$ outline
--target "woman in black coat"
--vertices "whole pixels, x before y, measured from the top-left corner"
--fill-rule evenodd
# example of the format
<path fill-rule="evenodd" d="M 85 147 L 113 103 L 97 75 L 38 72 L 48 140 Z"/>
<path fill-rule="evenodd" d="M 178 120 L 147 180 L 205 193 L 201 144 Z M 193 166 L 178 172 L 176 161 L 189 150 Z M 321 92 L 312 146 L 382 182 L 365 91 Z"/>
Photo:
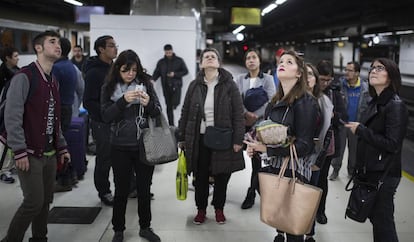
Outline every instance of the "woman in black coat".
<path fill-rule="evenodd" d="M 408 112 L 405 105 L 398 95 L 399 89 L 401 85 L 401 77 L 399 69 L 395 62 L 389 59 L 383 58 L 379 58 L 372 62 L 369 74 L 370 95 L 374 98 L 369 103 L 367 110 L 362 114 L 361 123 L 355 122 L 350 122 L 344 125 L 358 136 L 357 157 L 357 175 L 359 180 L 365 180 L 371 183 L 376 184 L 389 165 L 389 171 L 386 176 L 376 198 L 375 204 L 370 214 L 369 219 L 373 226 L 373 230 L 374 242 L 397 242 L 398 238 L 395 227 L 394 216 L 394 196 L 401 178 L 401 153 L 403 141 L 406 131 L 408 120 Z"/>
<path fill-rule="evenodd" d="M 146 127 L 145 117 L 158 117 L 161 111 L 161 107 L 149 76 L 144 71 L 138 56 L 133 50 L 125 50 L 119 55 L 106 78 L 106 83 L 102 88 L 101 103 L 102 117 L 105 122 L 111 123 L 111 134 L 110 138 L 111 148 L 111 159 L 114 176 L 115 190 L 112 221 L 113 229 L 115 233 L 112 242 L 122 242 L 125 228 L 125 215 L 130 186 L 131 173 L 135 171 L 137 191 L 139 224 L 140 228 L 139 235 L 152 242 L 157 242 L 161 240 L 153 231 L 150 227 L 151 221 L 151 203 L 150 188 L 154 167 L 143 163 L 141 159 L 144 155 L 140 154 L 139 143 L 142 128 Z"/>

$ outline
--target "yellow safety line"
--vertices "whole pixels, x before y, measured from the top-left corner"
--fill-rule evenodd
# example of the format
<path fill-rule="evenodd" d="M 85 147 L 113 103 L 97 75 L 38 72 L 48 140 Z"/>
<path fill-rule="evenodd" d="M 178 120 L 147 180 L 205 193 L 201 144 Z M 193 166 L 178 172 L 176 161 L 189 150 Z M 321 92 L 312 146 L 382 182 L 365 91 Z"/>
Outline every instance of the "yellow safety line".
<path fill-rule="evenodd" d="M 414 182 L 414 176 L 413 176 L 408 173 L 404 171 L 402 171 L 402 175 L 409 180 L 413 182 Z"/>

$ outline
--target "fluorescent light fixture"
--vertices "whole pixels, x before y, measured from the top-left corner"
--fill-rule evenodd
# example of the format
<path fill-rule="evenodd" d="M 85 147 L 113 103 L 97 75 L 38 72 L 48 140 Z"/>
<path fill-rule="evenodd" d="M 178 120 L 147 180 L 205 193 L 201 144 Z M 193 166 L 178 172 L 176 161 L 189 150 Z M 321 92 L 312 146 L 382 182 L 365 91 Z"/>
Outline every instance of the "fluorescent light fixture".
<path fill-rule="evenodd" d="M 288 0 L 277 0 L 274 2 L 278 5 L 280 5 L 287 1 Z"/>
<path fill-rule="evenodd" d="M 349 39 L 349 37 L 340 37 L 340 40 L 343 41 L 348 41 Z"/>
<path fill-rule="evenodd" d="M 390 32 L 383 32 L 385 33 L 380 33 L 377 35 L 382 36 L 390 36 L 394 33 Z"/>
<path fill-rule="evenodd" d="M 397 31 L 396 33 L 397 35 L 410 34 L 414 33 L 414 31 L 412 30 L 407 30 L 403 31 Z"/>
<path fill-rule="evenodd" d="M 238 33 L 246 28 L 244 25 L 242 25 L 232 31 L 233 34 L 237 34 Z"/>
<path fill-rule="evenodd" d="M 267 6 L 267 7 L 262 10 L 261 15 L 263 16 L 270 12 L 277 7 L 277 4 L 273 3 Z"/>
<path fill-rule="evenodd" d="M 362 36 L 365 38 L 372 38 L 376 36 L 375 34 L 366 34 Z"/>
<path fill-rule="evenodd" d="M 80 2 L 75 0 L 65 0 L 63 1 L 73 5 L 79 6 L 83 6 L 83 3 Z"/>

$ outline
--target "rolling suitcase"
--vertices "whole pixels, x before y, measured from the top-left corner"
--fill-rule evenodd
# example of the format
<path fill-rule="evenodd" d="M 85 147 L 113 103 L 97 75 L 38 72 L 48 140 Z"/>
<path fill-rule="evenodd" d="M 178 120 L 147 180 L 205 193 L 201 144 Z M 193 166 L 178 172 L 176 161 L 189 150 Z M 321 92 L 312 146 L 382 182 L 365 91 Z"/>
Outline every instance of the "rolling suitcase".
<path fill-rule="evenodd" d="M 73 117 L 69 128 L 64 134 L 68 147 L 69 152 L 71 156 L 72 165 L 75 170 L 78 177 L 79 178 L 83 176 L 86 170 L 85 157 L 86 151 L 85 147 L 86 127 L 85 121 L 83 117 Z"/>

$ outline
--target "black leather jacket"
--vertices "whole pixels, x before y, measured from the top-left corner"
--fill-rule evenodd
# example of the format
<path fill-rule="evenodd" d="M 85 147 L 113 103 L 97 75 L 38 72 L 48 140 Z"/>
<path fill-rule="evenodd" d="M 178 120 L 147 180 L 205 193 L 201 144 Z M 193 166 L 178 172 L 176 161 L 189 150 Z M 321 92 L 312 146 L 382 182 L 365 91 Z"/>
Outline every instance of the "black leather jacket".
<path fill-rule="evenodd" d="M 317 126 L 318 104 L 315 98 L 307 92 L 306 94 L 293 102 L 290 106 L 284 101 L 274 104 L 269 104 L 266 109 L 265 113 L 265 117 L 270 119 L 275 122 L 283 124 L 289 127 L 288 131 L 288 135 L 296 137 L 294 143 L 299 157 L 302 157 L 313 152 L 314 148 L 314 139 Z M 289 147 L 284 147 L 272 148 L 268 147 L 267 152 L 268 156 L 289 156 L 290 152 Z M 288 108 L 285 120 L 283 120 L 283 116 Z"/>
<path fill-rule="evenodd" d="M 397 177 L 401 177 L 401 153 L 403 140 L 406 132 L 408 120 L 408 111 L 404 103 L 394 91 L 390 88 L 386 88 L 379 96 L 374 97 L 371 101 L 366 111 L 362 114 L 361 123 L 356 130 L 356 135 L 358 136 L 357 159 L 357 166 L 358 172 L 378 173 L 378 178 L 384 170 L 387 161 L 391 161 L 392 165 L 388 176 Z"/>

